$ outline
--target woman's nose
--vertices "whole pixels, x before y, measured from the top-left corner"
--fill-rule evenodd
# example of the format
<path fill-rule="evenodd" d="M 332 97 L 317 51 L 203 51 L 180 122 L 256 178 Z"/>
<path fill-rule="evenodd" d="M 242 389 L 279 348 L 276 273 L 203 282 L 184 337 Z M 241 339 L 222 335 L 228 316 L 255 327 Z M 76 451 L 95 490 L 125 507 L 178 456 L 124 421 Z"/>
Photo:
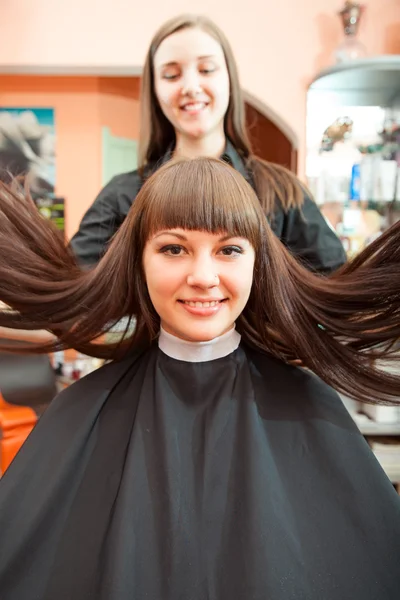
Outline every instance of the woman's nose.
<path fill-rule="evenodd" d="M 182 87 L 182 95 L 194 96 L 197 94 L 201 93 L 202 89 L 198 73 L 191 70 L 184 74 L 183 78 Z"/>
<path fill-rule="evenodd" d="M 204 288 L 208 288 L 216 286 L 220 283 L 218 274 L 215 269 L 213 261 L 205 260 L 196 261 L 187 277 L 187 283 L 191 286 Z"/>

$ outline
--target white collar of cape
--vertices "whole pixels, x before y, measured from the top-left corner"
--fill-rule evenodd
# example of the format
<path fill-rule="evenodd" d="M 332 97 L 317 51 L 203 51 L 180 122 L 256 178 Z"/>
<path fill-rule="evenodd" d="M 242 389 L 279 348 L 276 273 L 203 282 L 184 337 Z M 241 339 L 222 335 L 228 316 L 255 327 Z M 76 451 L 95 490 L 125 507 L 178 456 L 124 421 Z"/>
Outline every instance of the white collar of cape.
<path fill-rule="evenodd" d="M 187 362 L 205 362 L 214 360 L 225 357 L 235 351 L 238 347 L 240 343 L 241 337 L 234 327 L 224 334 L 209 341 L 199 342 L 192 342 L 183 340 L 167 332 L 161 327 L 158 341 L 158 345 L 161 351 L 171 358 Z"/>

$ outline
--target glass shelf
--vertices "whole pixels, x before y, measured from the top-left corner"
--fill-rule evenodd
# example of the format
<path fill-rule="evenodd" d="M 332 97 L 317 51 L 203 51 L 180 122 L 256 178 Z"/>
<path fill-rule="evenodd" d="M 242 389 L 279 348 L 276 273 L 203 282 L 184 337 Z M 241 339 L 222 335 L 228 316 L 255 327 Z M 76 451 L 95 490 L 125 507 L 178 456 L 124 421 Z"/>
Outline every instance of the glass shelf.
<path fill-rule="evenodd" d="M 354 60 L 343 64 L 335 65 L 320 72 L 309 86 L 308 94 L 313 97 L 320 98 L 322 103 L 327 96 L 337 104 L 346 105 L 369 106 L 379 106 L 388 107 L 393 105 L 399 97 L 400 91 L 400 55 L 383 55 Z"/>

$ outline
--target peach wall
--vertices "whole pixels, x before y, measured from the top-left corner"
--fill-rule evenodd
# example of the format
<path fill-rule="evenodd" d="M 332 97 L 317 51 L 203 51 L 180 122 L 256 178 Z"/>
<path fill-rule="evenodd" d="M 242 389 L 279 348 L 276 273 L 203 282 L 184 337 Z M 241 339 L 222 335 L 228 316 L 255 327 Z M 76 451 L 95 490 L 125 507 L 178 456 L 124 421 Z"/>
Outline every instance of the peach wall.
<path fill-rule="evenodd" d="M 85 77 L 0 76 L 0 105 L 4 107 L 49 107 L 55 109 L 56 145 L 56 192 L 67 199 L 66 218 L 66 234 L 68 238 L 76 231 L 83 214 L 99 192 L 102 183 L 101 160 L 101 128 L 108 125 L 113 135 L 136 138 L 138 126 L 138 86 L 137 81 L 130 79 L 130 89 L 124 80 L 108 82 L 107 78 Z"/>
<path fill-rule="evenodd" d="M 109 127 L 113 135 L 133 139 L 137 139 L 139 135 L 139 87 L 140 83 L 138 78 L 119 78 L 103 77 L 98 79 L 98 87 L 100 102 L 100 117 L 101 125 Z"/>
<path fill-rule="evenodd" d="M 321 67 L 329 64 L 331 52 L 340 38 L 340 24 L 335 12 L 345 4 L 343 0 L 250 0 L 243 2 L 204 0 L 200 5 L 183 0 L 158 1 L 113 0 L 68 0 L 22 0 L 18 2 L 1 2 L 0 7 L 0 65 L 16 68 L 58 67 L 87 68 L 140 68 L 150 39 L 156 28 L 166 19 L 179 13 L 200 11 L 214 19 L 224 30 L 231 41 L 239 64 L 243 86 L 288 122 L 297 134 L 299 141 L 299 169 L 302 174 L 304 167 L 305 130 L 305 101 L 307 85 Z M 359 35 L 372 53 L 400 53 L 400 0 L 365 0 L 368 9 Z"/>

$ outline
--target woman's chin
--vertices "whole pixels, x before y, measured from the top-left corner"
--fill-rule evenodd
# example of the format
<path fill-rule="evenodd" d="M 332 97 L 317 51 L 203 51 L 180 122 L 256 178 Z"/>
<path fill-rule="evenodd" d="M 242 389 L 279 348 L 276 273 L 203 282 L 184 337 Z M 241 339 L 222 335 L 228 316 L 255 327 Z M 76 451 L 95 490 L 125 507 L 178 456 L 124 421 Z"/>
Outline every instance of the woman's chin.
<path fill-rule="evenodd" d="M 207 136 L 212 130 L 211 124 L 204 123 L 200 122 L 193 123 L 183 123 L 180 128 L 181 135 L 185 136 L 187 138 L 196 139 L 200 139 Z"/>

